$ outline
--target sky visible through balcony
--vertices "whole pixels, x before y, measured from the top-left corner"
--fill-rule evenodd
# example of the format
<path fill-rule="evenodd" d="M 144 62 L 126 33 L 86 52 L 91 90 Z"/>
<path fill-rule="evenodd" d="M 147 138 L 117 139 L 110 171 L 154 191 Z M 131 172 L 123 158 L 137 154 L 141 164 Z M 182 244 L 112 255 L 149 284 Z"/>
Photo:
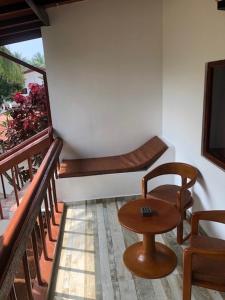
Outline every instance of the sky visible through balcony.
<path fill-rule="evenodd" d="M 12 53 L 16 52 L 19 53 L 24 57 L 30 60 L 37 52 L 41 53 L 42 55 L 44 54 L 43 47 L 42 39 L 40 38 L 32 40 L 17 43 L 9 45 L 7 47 Z"/>

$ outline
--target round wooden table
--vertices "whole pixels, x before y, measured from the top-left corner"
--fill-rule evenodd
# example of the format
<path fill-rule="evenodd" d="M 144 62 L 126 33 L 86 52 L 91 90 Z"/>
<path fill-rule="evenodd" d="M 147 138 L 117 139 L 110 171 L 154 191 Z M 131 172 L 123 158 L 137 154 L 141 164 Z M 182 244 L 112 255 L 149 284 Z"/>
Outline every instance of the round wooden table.
<path fill-rule="evenodd" d="M 171 273 L 175 268 L 177 264 L 177 258 L 174 252 L 164 244 L 155 241 L 155 234 L 161 234 L 170 231 L 178 225 L 180 221 L 180 215 L 177 209 L 172 205 L 164 201 L 149 198 L 147 199 L 140 199 L 133 201 L 132 200 L 119 209 L 118 215 L 119 221 L 123 227 L 137 233 L 143 234 L 143 241 L 132 245 L 125 250 L 123 258 L 125 265 L 131 272 L 140 277 L 147 278 L 161 278 Z M 141 207 L 150 207 L 152 210 L 152 215 L 148 217 L 143 217 L 141 213 Z"/>

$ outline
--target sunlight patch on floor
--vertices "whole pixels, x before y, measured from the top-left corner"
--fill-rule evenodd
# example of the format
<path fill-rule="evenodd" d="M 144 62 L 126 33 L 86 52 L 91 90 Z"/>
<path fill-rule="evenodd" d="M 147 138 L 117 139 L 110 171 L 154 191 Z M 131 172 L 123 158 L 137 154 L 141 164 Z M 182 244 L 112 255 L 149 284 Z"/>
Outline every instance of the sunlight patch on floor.
<path fill-rule="evenodd" d="M 94 249 L 93 224 L 92 226 L 94 216 L 90 211 L 88 214 L 84 205 L 74 208 L 72 207 L 67 210 L 65 226 L 65 230 L 63 236 L 60 258 L 58 266 L 58 271 L 54 299 L 85 299 L 96 300 L 95 281 L 95 256 Z"/>

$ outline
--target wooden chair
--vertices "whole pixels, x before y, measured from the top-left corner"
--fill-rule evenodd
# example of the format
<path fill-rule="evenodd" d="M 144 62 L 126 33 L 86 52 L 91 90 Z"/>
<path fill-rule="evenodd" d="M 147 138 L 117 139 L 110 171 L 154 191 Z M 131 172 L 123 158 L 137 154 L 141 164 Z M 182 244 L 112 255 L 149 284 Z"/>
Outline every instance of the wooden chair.
<path fill-rule="evenodd" d="M 193 214 L 192 221 L 192 228 L 191 233 L 190 246 L 184 250 L 184 265 L 183 288 L 183 300 L 191 300 L 191 291 L 192 285 L 197 285 L 203 287 L 220 291 L 225 293 L 225 240 L 204 236 L 200 236 L 198 233 L 198 226 L 200 220 L 204 220 L 218 222 L 225 224 L 225 210 L 221 211 L 209 211 L 197 212 Z"/>
<path fill-rule="evenodd" d="M 179 211 L 181 215 L 181 221 L 177 228 L 177 243 L 182 244 L 190 235 L 184 238 L 183 235 L 183 221 L 186 217 L 186 210 L 193 205 L 193 199 L 190 191 L 189 190 L 194 184 L 196 182 L 198 171 L 195 167 L 184 163 L 172 162 L 174 163 L 167 163 L 159 166 L 154 169 L 142 178 L 142 195 L 145 199 L 150 197 L 164 200 L 176 206 Z M 162 175 L 169 175 L 167 174 L 179 175 L 181 178 L 181 185 L 171 185 L 171 184 L 159 186 L 147 193 L 148 187 L 148 182 L 149 180 Z"/>

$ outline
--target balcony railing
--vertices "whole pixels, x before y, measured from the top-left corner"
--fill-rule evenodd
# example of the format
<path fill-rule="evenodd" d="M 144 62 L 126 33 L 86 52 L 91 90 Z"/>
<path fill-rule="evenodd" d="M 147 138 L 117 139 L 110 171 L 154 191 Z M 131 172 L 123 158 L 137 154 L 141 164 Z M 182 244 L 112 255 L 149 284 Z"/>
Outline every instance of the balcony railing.
<path fill-rule="evenodd" d="M 14 198 L 16 202 L 17 206 L 19 206 L 19 199 L 22 192 L 27 185 L 28 178 L 31 182 L 32 181 L 34 173 L 37 169 L 32 166 L 36 163 L 33 163 L 38 160 L 36 164 L 42 160 L 46 153 L 51 143 L 52 139 L 52 131 L 49 127 L 34 136 L 6 152 L 1 155 L 0 170 L 0 175 L 1 179 L 0 186 L 0 190 L 2 190 L 3 196 L 6 202 L 12 201 L 12 198 Z M 4 209 L 0 201 L 0 219 L 8 218 L 4 214 Z M 8 193 L 13 189 L 13 191 L 9 197 Z M 8 188 L 5 188 L 7 184 Z"/>
<path fill-rule="evenodd" d="M 0 299 L 39 299 L 45 299 L 49 288 L 56 246 L 59 235 L 61 222 L 63 211 L 63 204 L 57 202 L 55 182 L 55 176 L 58 162 L 63 143 L 61 139 L 52 139 L 48 129 L 15 148 L 6 153 L 0 163 L 0 173 L 3 184 L 3 194 L 7 198 L 4 181 L 5 175 L 11 173 L 11 183 L 13 187 L 16 202 L 18 206 L 4 233 L 0 238 Z M 19 175 L 19 170 L 22 164 L 26 163 L 28 167 L 30 182 L 21 200 L 19 198 L 19 191 L 24 184 L 23 180 Z M 35 174 L 32 165 L 33 158 L 37 155 L 42 155 L 43 161 Z M 4 218 L 4 212 L 0 208 L 1 218 Z"/>

